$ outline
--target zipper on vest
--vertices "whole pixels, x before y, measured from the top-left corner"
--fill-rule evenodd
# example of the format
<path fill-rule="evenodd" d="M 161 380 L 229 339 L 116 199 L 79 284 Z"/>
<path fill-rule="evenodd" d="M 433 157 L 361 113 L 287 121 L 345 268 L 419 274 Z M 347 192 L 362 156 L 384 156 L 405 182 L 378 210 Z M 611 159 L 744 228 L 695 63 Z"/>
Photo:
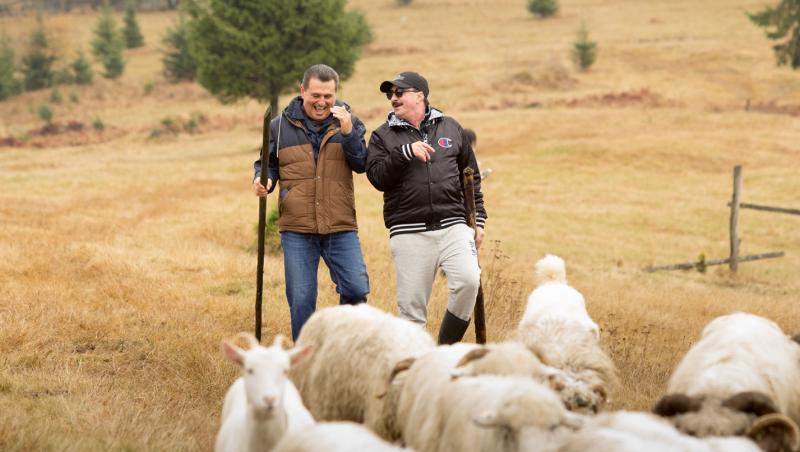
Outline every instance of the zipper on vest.
<path fill-rule="evenodd" d="M 434 211 L 433 207 L 432 190 L 431 165 L 431 159 L 429 158 L 426 162 L 426 166 L 428 182 L 429 206 L 429 219 L 428 223 L 433 226 Z M 425 132 L 422 137 L 425 144 L 429 144 L 428 139 L 428 134 L 429 133 Z"/>

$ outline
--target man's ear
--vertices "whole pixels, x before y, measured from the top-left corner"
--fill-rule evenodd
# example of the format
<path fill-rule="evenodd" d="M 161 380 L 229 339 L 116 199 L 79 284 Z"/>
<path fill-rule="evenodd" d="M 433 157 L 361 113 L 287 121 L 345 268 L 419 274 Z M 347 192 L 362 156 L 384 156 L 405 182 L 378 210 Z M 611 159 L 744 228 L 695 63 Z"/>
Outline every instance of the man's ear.
<path fill-rule="evenodd" d="M 303 97 L 304 97 L 304 94 L 305 90 L 302 82 L 300 82 L 299 86 L 300 96 Z"/>

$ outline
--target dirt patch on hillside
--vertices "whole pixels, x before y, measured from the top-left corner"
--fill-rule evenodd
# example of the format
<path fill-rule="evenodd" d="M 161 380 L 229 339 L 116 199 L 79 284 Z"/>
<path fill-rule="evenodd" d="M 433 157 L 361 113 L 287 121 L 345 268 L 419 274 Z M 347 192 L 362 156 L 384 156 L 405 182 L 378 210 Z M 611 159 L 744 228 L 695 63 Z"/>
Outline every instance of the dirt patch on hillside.
<path fill-rule="evenodd" d="M 748 101 L 745 106 L 745 111 L 751 111 L 772 114 L 795 116 L 800 116 L 800 104 L 780 104 L 774 100 L 767 102 L 757 102 L 753 103 Z"/>
<path fill-rule="evenodd" d="M 35 129 L 28 130 L 25 134 L 18 136 L 11 135 L 4 137 L 0 137 L 0 147 L 28 147 L 39 148 L 73 146 L 81 146 L 105 142 L 126 135 L 127 131 L 113 127 L 103 127 L 102 131 L 78 121 L 69 121 L 65 123 L 54 122 Z"/>
<path fill-rule="evenodd" d="M 653 92 L 647 88 L 642 89 L 593 95 L 554 102 L 555 105 L 561 105 L 576 108 L 587 108 L 610 107 L 614 108 L 631 107 L 664 108 L 677 108 L 686 106 L 682 102 L 675 100 L 668 99 L 657 93 Z"/>

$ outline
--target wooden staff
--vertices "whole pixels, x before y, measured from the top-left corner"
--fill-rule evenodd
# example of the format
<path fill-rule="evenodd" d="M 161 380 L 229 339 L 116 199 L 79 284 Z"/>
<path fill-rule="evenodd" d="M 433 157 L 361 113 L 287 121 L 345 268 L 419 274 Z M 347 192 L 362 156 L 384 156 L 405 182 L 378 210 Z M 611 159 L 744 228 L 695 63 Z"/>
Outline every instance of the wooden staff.
<path fill-rule="evenodd" d="M 464 194 L 468 225 L 475 230 L 476 228 L 476 211 L 474 185 L 474 172 L 472 168 L 468 167 L 464 171 Z M 485 313 L 484 300 L 482 288 L 482 283 L 479 278 L 479 287 L 474 308 L 474 312 L 476 343 L 481 344 L 486 344 L 486 334 Z"/>
<path fill-rule="evenodd" d="M 262 324 L 262 302 L 265 250 L 266 209 L 267 210 L 266 196 L 259 198 L 258 248 L 257 275 L 257 281 L 255 307 L 255 337 L 260 343 Z M 262 144 L 260 160 L 261 166 L 260 183 L 265 187 L 267 186 L 268 172 L 269 137 L 270 131 L 269 131 L 272 109 L 269 105 L 264 115 L 263 124 Z"/>

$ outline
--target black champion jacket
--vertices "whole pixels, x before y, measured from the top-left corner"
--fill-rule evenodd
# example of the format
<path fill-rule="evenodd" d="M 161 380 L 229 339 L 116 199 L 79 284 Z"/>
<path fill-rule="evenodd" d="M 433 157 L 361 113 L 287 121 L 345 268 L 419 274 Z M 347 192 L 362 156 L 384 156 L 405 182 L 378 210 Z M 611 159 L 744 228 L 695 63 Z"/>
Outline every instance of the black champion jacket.
<path fill-rule="evenodd" d="M 387 121 L 372 133 L 368 146 L 367 175 L 373 186 L 384 193 L 384 222 L 391 235 L 436 230 L 459 224 L 466 224 L 466 212 L 463 193 L 463 170 L 468 167 L 473 168 L 477 225 L 484 228 L 487 216 L 484 206 L 480 175 L 474 153 L 468 141 L 464 139 L 462 128 L 457 121 L 434 108 L 430 108 L 419 129 L 391 113 Z M 410 145 L 417 141 L 424 141 L 435 149 L 429 162 L 424 162 L 413 156 Z"/>

